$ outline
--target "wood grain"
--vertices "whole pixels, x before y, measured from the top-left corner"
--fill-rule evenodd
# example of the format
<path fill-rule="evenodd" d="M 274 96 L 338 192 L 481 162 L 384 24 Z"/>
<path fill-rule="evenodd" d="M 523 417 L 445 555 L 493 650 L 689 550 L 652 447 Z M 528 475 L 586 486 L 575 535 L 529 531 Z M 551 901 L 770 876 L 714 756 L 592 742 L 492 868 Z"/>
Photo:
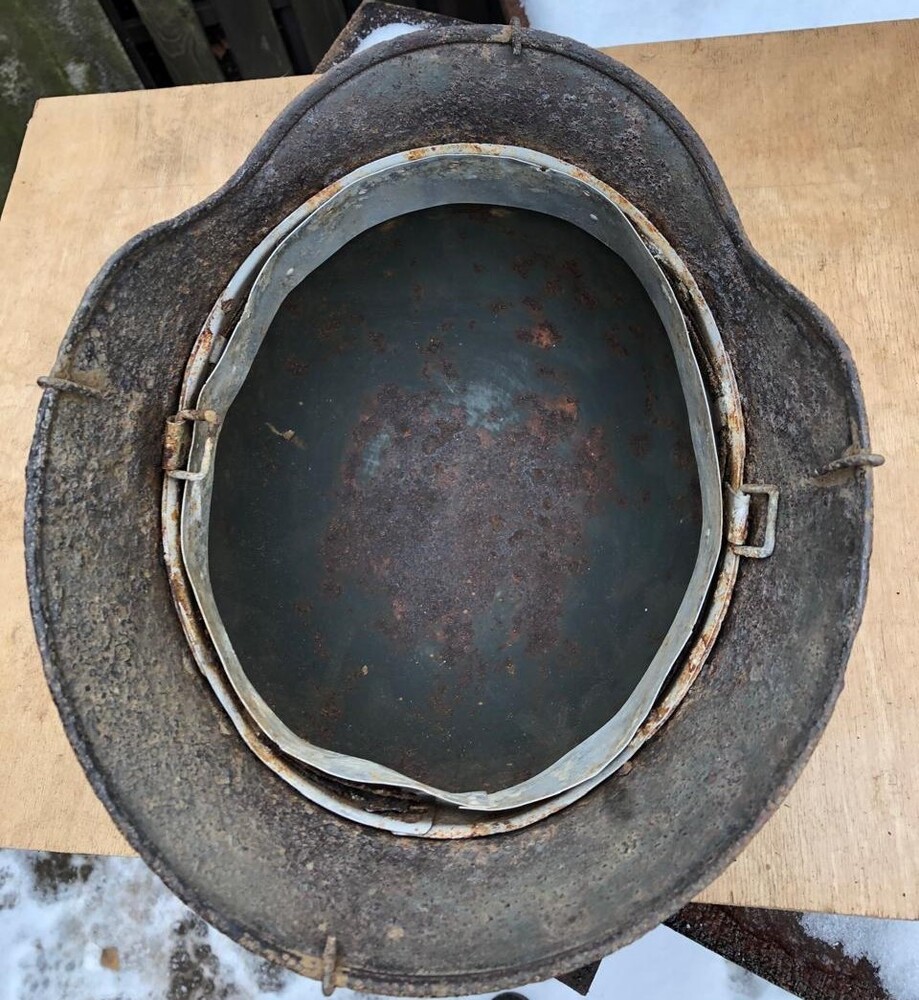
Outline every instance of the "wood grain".
<path fill-rule="evenodd" d="M 309 67 L 313 70 L 335 40 L 340 31 L 344 28 L 348 20 L 342 0 L 291 0 L 291 6 L 294 12 L 310 63 Z"/>
<path fill-rule="evenodd" d="M 791 795 L 738 859 L 701 897 L 704 901 L 919 918 L 919 752 L 914 721 L 919 715 L 919 615 L 916 549 L 919 545 L 913 472 L 919 465 L 919 333 L 919 178 L 913 161 L 919 142 L 919 21 L 795 33 L 662 44 L 610 50 L 661 88 L 695 124 L 723 172 L 755 246 L 832 317 L 855 353 L 867 399 L 875 446 L 889 461 L 876 475 L 876 531 L 869 602 L 842 696 L 824 739 Z M 0 679 L 6 696 L 0 702 L 0 843 L 10 846 L 123 854 L 129 850 L 95 799 L 67 744 L 42 677 L 26 605 L 21 541 L 22 473 L 39 395 L 33 378 L 51 368 L 57 345 L 86 285 L 109 254 L 137 231 L 200 200 L 228 177 L 276 114 L 309 80 L 291 78 L 148 92 L 45 100 L 36 108 L 0 227 L 2 378 L 5 433 L 0 444 Z"/>
<path fill-rule="evenodd" d="M 201 24 L 189 0 L 134 0 L 141 19 L 151 36 L 173 82 L 179 84 L 219 82 L 224 78 Z"/>
<path fill-rule="evenodd" d="M 705 901 L 918 918 L 919 914 L 919 738 L 919 579 L 913 474 L 919 460 L 919 334 L 919 175 L 914 164 L 919 142 L 919 21 L 631 48 L 614 53 L 662 89 L 692 121 L 721 169 L 754 246 L 832 318 L 855 355 L 866 399 L 874 449 L 887 456 L 887 465 L 875 474 L 875 531 L 868 604 L 837 710 L 804 775 L 772 819 L 732 867 L 701 896 Z"/>
<path fill-rule="evenodd" d="M 291 73 L 292 67 L 274 17 L 273 11 L 269 0 L 213 0 L 214 7 L 234 58 L 243 78 L 250 79 L 287 75 Z"/>

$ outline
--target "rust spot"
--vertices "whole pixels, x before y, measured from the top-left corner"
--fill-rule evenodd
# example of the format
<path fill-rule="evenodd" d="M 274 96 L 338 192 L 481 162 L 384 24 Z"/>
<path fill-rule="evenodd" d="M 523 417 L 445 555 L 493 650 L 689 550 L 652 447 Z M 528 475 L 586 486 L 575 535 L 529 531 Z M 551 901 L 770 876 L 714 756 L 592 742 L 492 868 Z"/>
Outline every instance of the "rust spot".
<path fill-rule="evenodd" d="M 570 258 L 564 261 L 563 266 L 564 270 L 576 281 L 580 281 L 582 277 L 582 270 L 579 263 L 576 259 Z"/>
<path fill-rule="evenodd" d="M 441 682 L 437 684 L 429 700 L 430 705 L 436 715 L 442 718 L 449 718 L 453 712 L 453 694 L 446 683 Z"/>
<path fill-rule="evenodd" d="M 535 257 L 531 256 L 525 256 L 521 255 L 514 258 L 512 265 L 512 270 L 523 279 L 527 279 L 535 263 Z"/>
<path fill-rule="evenodd" d="M 672 449 L 672 459 L 675 466 L 682 471 L 687 471 L 692 469 L 695 464 L 695 459 L 690 442 L 681 439 Z"/>
<path fill-rule="evenodd" d="M 319 712 L 322 717 L 330 721 L 337 721 L 342 717 L 343 711 L 340 695 L 335 691 L 326 691 L 321 699 L 321 707 Z"/>
<path fill-rule="evenodd" d="M 542 318 L 544 313 L 543 303 L 538 299 L 533 296 L 527 296 L 523 298 L 523 303 L 526 308 L 537 317 Z"/>
<path fill-rule="evenodd" d="M 577 400 L 572 397 L 566 397 L 555 400 L 552 404 L 552 411 L 558 414 L 564 419 L 576 422 L 579 418 L 579 410 Z"/>
<path fill-rule="evenodd" d="M 523 328 L 518 330 L 516 335 L 518 340 L 532 345 L 544 350 L 554 348 L 561 342 L 562 338 L 551 323 L 541 322 L 530 328 Z"/>
<path fill-rule="evenodd" d="M 628 349 L 623 345 L 616 332 L 612 329 L 605 332 L 605 340 L 611 351 L 616 356 L 622 358 L 628 357 L 629 353 Z"/>
<path fill-rule="evenodd" d="M 646 457 L 650 449 L 650 439 L 648 433 L 637 433 L 630 436 L 629 441 L 629 447 L 632 454 L 638 461 Z"/>
<path fill-rule="evenodd" d="M 613 466 L 599 428 L 582 428 L 577 398 L 569 395 L 525 395 L 515 399 L 513 417 L 496 426 L 482 426 L 490 415 L 467 410 L 442 388 L 416 391 L 390 384 L 379 391 L 353 431 L 343 467 L 337 516 L 327 529 L 321 548 L 325 578 L 349 586 L 352 579 L 383 593 L 390 611 L 377 625 L 390 641 L 416 649 L 420 643 L 436 643 L 437 654 L 454 669 L 447 700 L 432 709 L 446 713 L 457 710 L 465 683 L 482 699 L 491 653 L 481 648 L 476 630 L 483 622 L 505 650 L 520 642 L 530 653 L 547 654 L 561 641 L 561 620 L 569 584 L 587 570 L 586 522 L 605 502 L 616 502 Z M 378 455 L 373 443 L 385 437 L 388 449 L 371 477 L 364 474 L 368 454 Z"/>
<path fill-rule="evenodd" d="M 288 355 L 283 362 L 284 369 L 289 373 L 296 376 L 303 376 L 307 374 L 310 368 L 310 364 L 297 358 L 292 355 Z"/>
<path fill-rule="evenodd" d="M 202 331 L 196 344 L 193 353 L 198 356 L 207 357 L 210 353 L 212 349 L 215 335 L 209 324 Z M 223 308 L 223 301 L 220 306 Z"/>
<path fill-rule="evenodd" d="M 178 469 L 183 461 L 188 444 L 188 437 L 184 421 L 170 419 L 166 421 L 164 439 L 162 469 L 169 471 Z"/>
<path fill-rule="evenodd" d="M 327 199 L 338 193 L 342 188 L 342 180 L 336 180 L 325 187 L 321 193 L 322 199 Z"/>

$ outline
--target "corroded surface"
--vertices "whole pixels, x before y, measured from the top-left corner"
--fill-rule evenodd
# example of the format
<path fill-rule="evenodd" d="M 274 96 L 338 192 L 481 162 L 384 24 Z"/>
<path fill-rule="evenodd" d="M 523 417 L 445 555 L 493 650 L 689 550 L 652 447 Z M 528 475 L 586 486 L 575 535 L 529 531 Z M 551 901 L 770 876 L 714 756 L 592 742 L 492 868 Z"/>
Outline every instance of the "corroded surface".
<path fill-rule="evenodd" d="M 870 535 L 870 474 L 851 470 L 819 483 L 810 474 L 869 436 L 849 353 L 825 318 L 763 263 L 750 248 L 716 169 L 685 121 L 656 91 L 625 68 L 574 43 L 527 31 L 520 57 L 487 29 L 466 28 L 403 37 L 357 56 L 313 86 L 287 110 L 228 188 L 193 211 L 144 235 L 116 256 L 93 286 L 71 326 L 55 377 L 100 371 L 111 391 L 104 399 L 46 391 L 30 463 L 27 538 L 31 601 L 49 682 L 71 739 L 99 794 L 131 842 L 173 889 L 210 921 L 261 954 L 317 977 L 327 935 L 338 940 L 337 981 L 365 989 L 431 995 L 510 987 L 597 959 L 663 919 L 723 869 L 787 791 L 822 729 L 836 696 L 863 603 Z M 771 559 L 744 565 L 717 648 L 678 712 L 622 773 L 576 805 L 524 831 L 483 841 L 433 842 L 362 829 L 305 802 L 221 726 L 222 712 L 196 671 L 174 611 L 161 557 L 159 507 L 164 419 L 174 411 L 182 370 L 208 311 L 248 251 L 295 206 L 352 167 L 403 148 L 467 138 L 535 147 L 576 163 L 618 189 L 660 228 L 698 280 L 732 357 L 745 404 L 751 481 L 775 482 L 783 493 L 778 542 Z"/>
<path fill-rule="evenodd" d="M 247 673 L 282 719 L 313 743 L 398 768 L 439 788 L 493 790 L 530 777 L 585 739 L 617 712 L 651 661 L 680 604 L 697 556 L 701 527 L 700 492 L 683 397 L 667 334 L 639 283 L 620 258 L 569 224 L 533 212 L 453 206 L 393 220 L 356 240 L 291 293 L 276 320 L 228 417 L 218 450 L 210 535 L 211 579 L 226 627 Z"/>

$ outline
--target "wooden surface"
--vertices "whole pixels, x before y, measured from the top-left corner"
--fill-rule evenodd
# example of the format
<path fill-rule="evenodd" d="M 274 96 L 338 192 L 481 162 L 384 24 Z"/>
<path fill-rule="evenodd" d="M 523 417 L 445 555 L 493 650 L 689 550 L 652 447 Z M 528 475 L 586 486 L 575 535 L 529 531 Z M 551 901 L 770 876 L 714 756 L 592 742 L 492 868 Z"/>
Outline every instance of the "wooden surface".
<path fill-rule="evenodd" d="M 161 57 L 172 80 L 176 83 L 218 82 L 224 79 L 223 73 L 214 55 L 200 20 L 191 5 L 184 0 L 136 0 L 135 6 Z"/>
<path fill-rule="evenodd" d="M 0 6 L 0 166 L 0 200 L 5 196 L 15 165 L 23 134 L 37 96 L 47 94 L 75 94 L 134 89 L 141 85 L 137 74 L 97 0 L 69 0 L 64 5 L 57 0 L 4 0 Z"/>
<path fill-rule="evenodd" d="M 293 71 L 269 0 L 213 0 L 213 4 L 236 63 L 243 79 L 253 79 L 286 75 Z"/>
<path fill-rule="evenodd" d="M 631 47 L 614 53 L 658 85 L 695 124 L 723 172 L 756 247 L 833 318 L 855 353 L 867 399 L 875 446 L 889 461 L 876 475 L 876 530 L 869 603 L 842 697 L 824 738 L 793 793 L 737 861 L 702 897 L 707 901 L 917 918 L 919 914 L 919 610 L 917 595 L 919 492 L 912 484 L 919 465 L 919 169 L 919 21 L 808 32 Z M 128 853 L 127 847 L 96 800 L 68 746 L 42 677 L 26 603 L 21 538 L 23 470 L 39 393 L 33 379 L 52 368 L 55 351 L 84 289 L 109 254 L 139 230 L 198 201 L 225 181 L 276 114 L 308 81 L 289 78 L 203 87 L 45 100 L 37 105 L 0 227 L 0 331 L 3 365 L 0 513 L 0 845 L 102 853 Z"/>

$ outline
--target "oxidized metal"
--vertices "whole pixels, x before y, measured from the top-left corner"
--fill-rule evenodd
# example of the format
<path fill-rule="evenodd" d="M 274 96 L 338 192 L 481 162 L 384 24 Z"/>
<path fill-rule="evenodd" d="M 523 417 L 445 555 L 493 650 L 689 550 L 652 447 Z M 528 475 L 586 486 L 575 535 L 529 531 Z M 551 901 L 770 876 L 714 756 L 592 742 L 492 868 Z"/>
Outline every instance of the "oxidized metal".
<path fill-rule="evenodd" d="M 196 403 L 211 420 L 198 420 L 189 458 L 196 471 L 169 472 L 195 482 L 184 491 L 183 557 L 204 618 L 237 695 L 269 739 L 291 757 L 341 779 L 379 785 L 397 785 L 466 809 L 487 811 L 522 807 L 568 790 L 600 773 L 623 750 L 645 717 L 697 621 L 721 548 L 721 483 L 708 405 L 681 311 L 658 265 L 602 186 L 559 161 L 519 148 L 449 146 L 411 151 L 367 166 L 311 201 L 308 217 L 289 233 L 267 261 L 249 291 L 248 304 Z M 638 276 L 665 321 L 690 415 L 689 424 L 701 482 L 701 542 L 695 568 L 681 600 L 677 581 L 673 597 L 681 603 L 661 645 L 647 666 L 624 637 L 649 615 L 649 602 L 666 610 L 665 584 L 659 582 L 672 563 L 670 553 L 652 547 L 662 542 L 673 550 L 683 532 L 664 534 L 665 509 L 651 492 L 669 489 L 670 503 L 692 531 L 685 495 L 687 462 L 664 421 L 674 419 L 648 410 L 665 405 L 653 395 L 674 388 L 650 383 L 652 357 L 627 361 L 628 351 L 607 327 L 596 363 L 588 357 L 588 342 L 571 344 L 576 323 L 556 330 L 535 295 L 522 296 L 526 311 L 536 315 L 515 333 L 515 321 L 502 315 L 510 309 L 507 279 L 474 318 L 449 319 L 458 266 L 446 261 L 438 265 L 455 275 L 407 359 L 397 354 L 392 338 L 409 326 L 410 306 L 399 306 L 395 326 L 385 335 L 386 317 L 370 316 L 371 362 L 366 376 L 384 385 L 351 434 L 359 451 L 348 459 L 350 484 L 344 496 L 333 486 L 345 510 L 334 508 L 324 542 L 299 550 L 305 521 L 322 520 L 322 507 L 310 513 L 311 497 L 324 485 L 318 471 L 340 390 L 327 360 L 329 345 L 321 339 L 327 311 L 312 322 L 299 313 L 285 346 L 274 349 L 282 366 L 271 370 L 267 411 L 248 417 L 243 454 L 235 457 L 223 492 L 236 514 L 227 527 L 211 510 L 214 483 L 212 452 L 229 405 L 238 395 L 277 310 L 306 275 L 362 230 L 432 205 L 480 202 L 505 208 L 538 208 L 542 214 L 566 217 L 613 249 Z M 430 704 L 420 710 L 439 717 L 432 732 L 436 740 L 448 725 L 435 771 L 456 782 L 456 772 L 489 773 L 457 760 L 464 747 L 452 735 L 465 721 L 457 718 L 448 685 L 478 691 L 498 702 L 491 724 L 476 718 L 476 693 L 466 699 L 465 711 L 487 766 L 496 761 L 503 770 L 495 780 L 526 772 L 517 761 L 505 763 L 488 738 L 494 726 L 509 730 L 532 685 L 553 668 L 565 684 L 551 696 L 536 689 L 531 710 L 548 709 L 544 720 L 521 739 L 522 757 L 565 708 L 565 695 L 576 702 L 601 698 L 595 680 L 574 668 L 594 636 L 578 635 L 564 642 L 548 630 L 564 602 L 571 577 L 593 569 L 586 586 L 605 587 L 602 565 L 586 566 L 575 527 L 578 490 L 597 509 L 604 477 L 614 507 L 600 531 L 626 532 L 634 537 L 625 551 L 614 539 L 600 542 L 592 561 L 613 562 L 614 588 L 636 591 L 630 612 L 604 597 L 604 617 L 619 636 L 617 643 L 642 671 L 634 692 L 617 696 L 615 716 L 572 749 L 557 741 L 562 759 L 514 785 L 489 791 L 445 791 L 391 769 L 321 748 L 288 727 L 262 696 L 237 656 L 216 603 L 207 556 L 225 530 L 227 545 L 241 546 L 240 534 L 261 516 L 268 534 L 243 553 L 224 555 L 222 562 L 233 567 L 222 587 L 237 596 L 252 667 L 276 645 L 281 662 L 278 698 L 289 717 L 298 648 L 279 637 L 298 634 L 299 621 L 276 618 L 277 602 L 292 602 L 296 615 L 310 614 L 312 629 L 328 630 L 328 618 L 344 605 L 349 638 L 356 625 L 339 585 L 325 602 L 325 617 L 313 607 L 328 593 L 329 579 L 307 592 L 308 565 L 331 559 L 328 568 L 336 576 L 349 564 L 366 588 L 368 577 L 380 563 L 390 586 L 382 593 L 395 609 L 382 626 L 391 640 L 404 633 L 412 640 L 383 643 L 384 653 L 395 647 L 394 676 L 361 697 L 370 710 L 362 719 L 341 708 L 341 681 L 334 675 L 326 702 L 310 715 L 317 741 L 335 743 L 335 735 L 321 736 L 326 717 L 360 730 L 367 755 L 380 753 L 380 746 L 393 743 L 389 755 L 402 760 L 413 734 L 399 735 L 399 704 L 384 708 L 387 687 L 395 682 L 408 695 L 419 692 L 418 669 L 434 683 Z M 604 394 L 629 400 L 628 380 L 644 373 L 646 401 L 633 406 L 638 429 L 629 429 L 627 411 L 610 424 L 629 450 L 604 441 L 604 424 L 578 434 L 582 411 L 590 401 L 570 393 L 578 388 L 563 375 L 565 351 L 573 352 L 578 366 L 596 365 Z M 551 606 L 533 604 L 535 594 L 521 597 L 497 649 L 479 634 L 506 589 L 541 587 Z M 395 484 L 386 486 L 373 516 L 385 536 L 371 543 L 352 536 L 368 530 L 352 520 L 377 489 L 382 450 L 400 452 L 390 463 L 395 471 Z M 654 475 L 631 488 L 633 517 L 624 510 L 630 503 L 623 457 L 640 470 L 650 451 L 670 451 L 679 465 L 671 470 L 667 457 L 661 482 Z M 306 649 L 309 666 L 302 674 L 309 708 L 322 690 L 327 650 Z M 589 312 L 601 309 L 583 286 L 579 262 L 556 243 L 550 247 Z M 297 420 L 309 439 L 279 429 L 265 417 L 284 412 L 276 394 L 289 382 L 295 397 L 287 407 L 287 420 Z M 504 467 L 536 468 L 536 489 L 527 489 L 532 479 L 526 471 L 507 497 L 491 496 Z M 508 267 L 541 273 L 532 237 L 521 244 L 524 256 L 504 250 Z M 379 639 L 369 646 L 370 654 L 344 648 L 346 685 L 350 676 L 366 677 L 371 667 L 360 665 L 380 647 Z M 334 341 L 334 356 L 348 350 L 341 362 L 350 380 L 359 361 L 351 342 L 360 322 Z M 398 242 L 382 253 L 384 298 L 394 286 Z M 419 390 L 391 383 L 416 356 L 422 377 Z M 614 677 L 624 669 L 614 647 L 602 653 L 597 677 Z M 319 340 L 310 362 L 289 354 L 319 326 Z M 485 550 L 511 539 L 508 552 L 471 559 L 480 524 Z M 588 461 L 582 472 L 571 469 L 568 457 L 557 470 L 553 453 L 574 450 Z M 285 454 L 296 464 L 286 480 L 273 435 L 296 446 Z M 455 539 L 440 524 L 450 516 L 451 495 L 466 505 L 455 524 Z M 518 677 L 537 642 L 542 656 L 538 676 Z M 296 550 L 282 570 L 270 549 L 271 538 L 284 540 L 279 546 Z M 400 543 L 393 506 L 407 503 L 407 538 Z M 653 342 L 654 329 L 629 338 L 633 356 Z M 600 466 L 604 454 L 615 446 L 620 458 L 618 473 Z M 423 494 L 434 500 L 429 529 L 420 527 Z M 474 248 L 457 220 L 461 263 Z M 283 524 L 290 493 L 307 499 L 298 501 L 293 523 Z M 462 348 L 469 343 L 473 381 L 463 379 Z M 557 303 L 563 291 L 560 277 L 548 277 L 549 295 Z M 492 244 L 495 210 L 486 210 L 482 223 Z M 359 627 L 367 640 L 376 627 L 372 613 Z M 488 670 L 488 694 L 469 673 Z M 397 661 L 410 660 L 419 643 L 425 652 L 418 666 Z M 532 560 L 529 553 L 547 543 L 551 554 Z M 441 536 L 433 550 L 416 533 Z M 417 485 L 406 483 L 407 469 L 416 466 Z M 267 576 L 259 579 L 257 565 L 267 556 Z M 301 378 L 321 365 L 308 389 Z M 265 389 L 257 393 L 257 410 L 265 410 Z M 372 264 L 353 268 L 367 281 Z M 365 385 L 342 383 L 351 392 L 365 393 Z M 428 374 L 432 354 L 438 356 L 434 380 Z M 523 518 L 515 522 L 512 509 L 522 502 Z M 411 729 L 422 729 L 426 720 L 413 716 Z M 323 288 L 298 292 L 304 302 Z M 524 375 L 527 356 L 538 377 Z M 542 296 L 543 277 L 529 285 Z M 436 564 L 425 567 L 426 544 Z M 412 596 L 413 581 L 423 581 L 419 595 Z M 282 498 L 278 512 L 270 510 L 274 496 Z M 472 286 L 482 286 L 479 263 Z M 585 597 L 566 598 L 577 609 Z M 497 354 L 504 329 L 505 355 Z M 412 298 L 419 298 L 421 285 L 415 283 Z"/>
<path fill-rule="evenodd" d="M 870 543 L 870 447 L 861 395 L 849 354 L 825 317 L 770 269 L 749 246 L 714 164 L 686 122 L 655 90 L 628 69 L 575 43 L 531 31 L 510 31 L 465 27 L 407 35 L 358 55 L 309 88 L 278 120 L 230 184 L 200 206 L 132 241 L 102 270 L 75 317 L 43 396 L 29 468 L 26 534 L 30 597 L 48 681 L 69 735 L 99 795 L 132 845 L 187 903 L 245 946 L 325 983 L 378 992 L 441 996 L 510 987 L 585 964 L 631 940 L 679 907 L 725 867 L 786 793 L 821 732 L 835 699 L 862 608 Z M 629 765 L 536 806 L 490 818 L 480 830 L 448 809 L 333 781 L 292 763 L 259 734 L 212 654 L 176 558 L 179 481 L 167 475 L 160 518 L 165 420 L 194 404 L 212 352 L 217 358 L 248 292 L 230 281 L 268 234 L 317 193 L 362 165 L 408 150 L 467 141 L 532 148 L 580 168 L 623 195 L 674 252 L 659 260 L 686 318 L 707 385 L 736 378 L 738 393 L 711 399 L 726 486 L 771 483 L 780 495 L 772 556 L 744 561 L 726 545 L 717 580 L 688 652 L 628 748 Z M 732 545 L 763 546 L 768 504 L 754 496 L 747 538 L 738 506 Z M 174 471 L 183 471 L 187 430 L 177 434 Z M 379 830 L 365 824 L 370 808 L 385 809 Z M 705 341 L 707 319 L 723 340 L 723 350 Z M 201 646 L 193 658 L 183 627 Z M 164 570 L 163 541 L 173 567 Z"/>

